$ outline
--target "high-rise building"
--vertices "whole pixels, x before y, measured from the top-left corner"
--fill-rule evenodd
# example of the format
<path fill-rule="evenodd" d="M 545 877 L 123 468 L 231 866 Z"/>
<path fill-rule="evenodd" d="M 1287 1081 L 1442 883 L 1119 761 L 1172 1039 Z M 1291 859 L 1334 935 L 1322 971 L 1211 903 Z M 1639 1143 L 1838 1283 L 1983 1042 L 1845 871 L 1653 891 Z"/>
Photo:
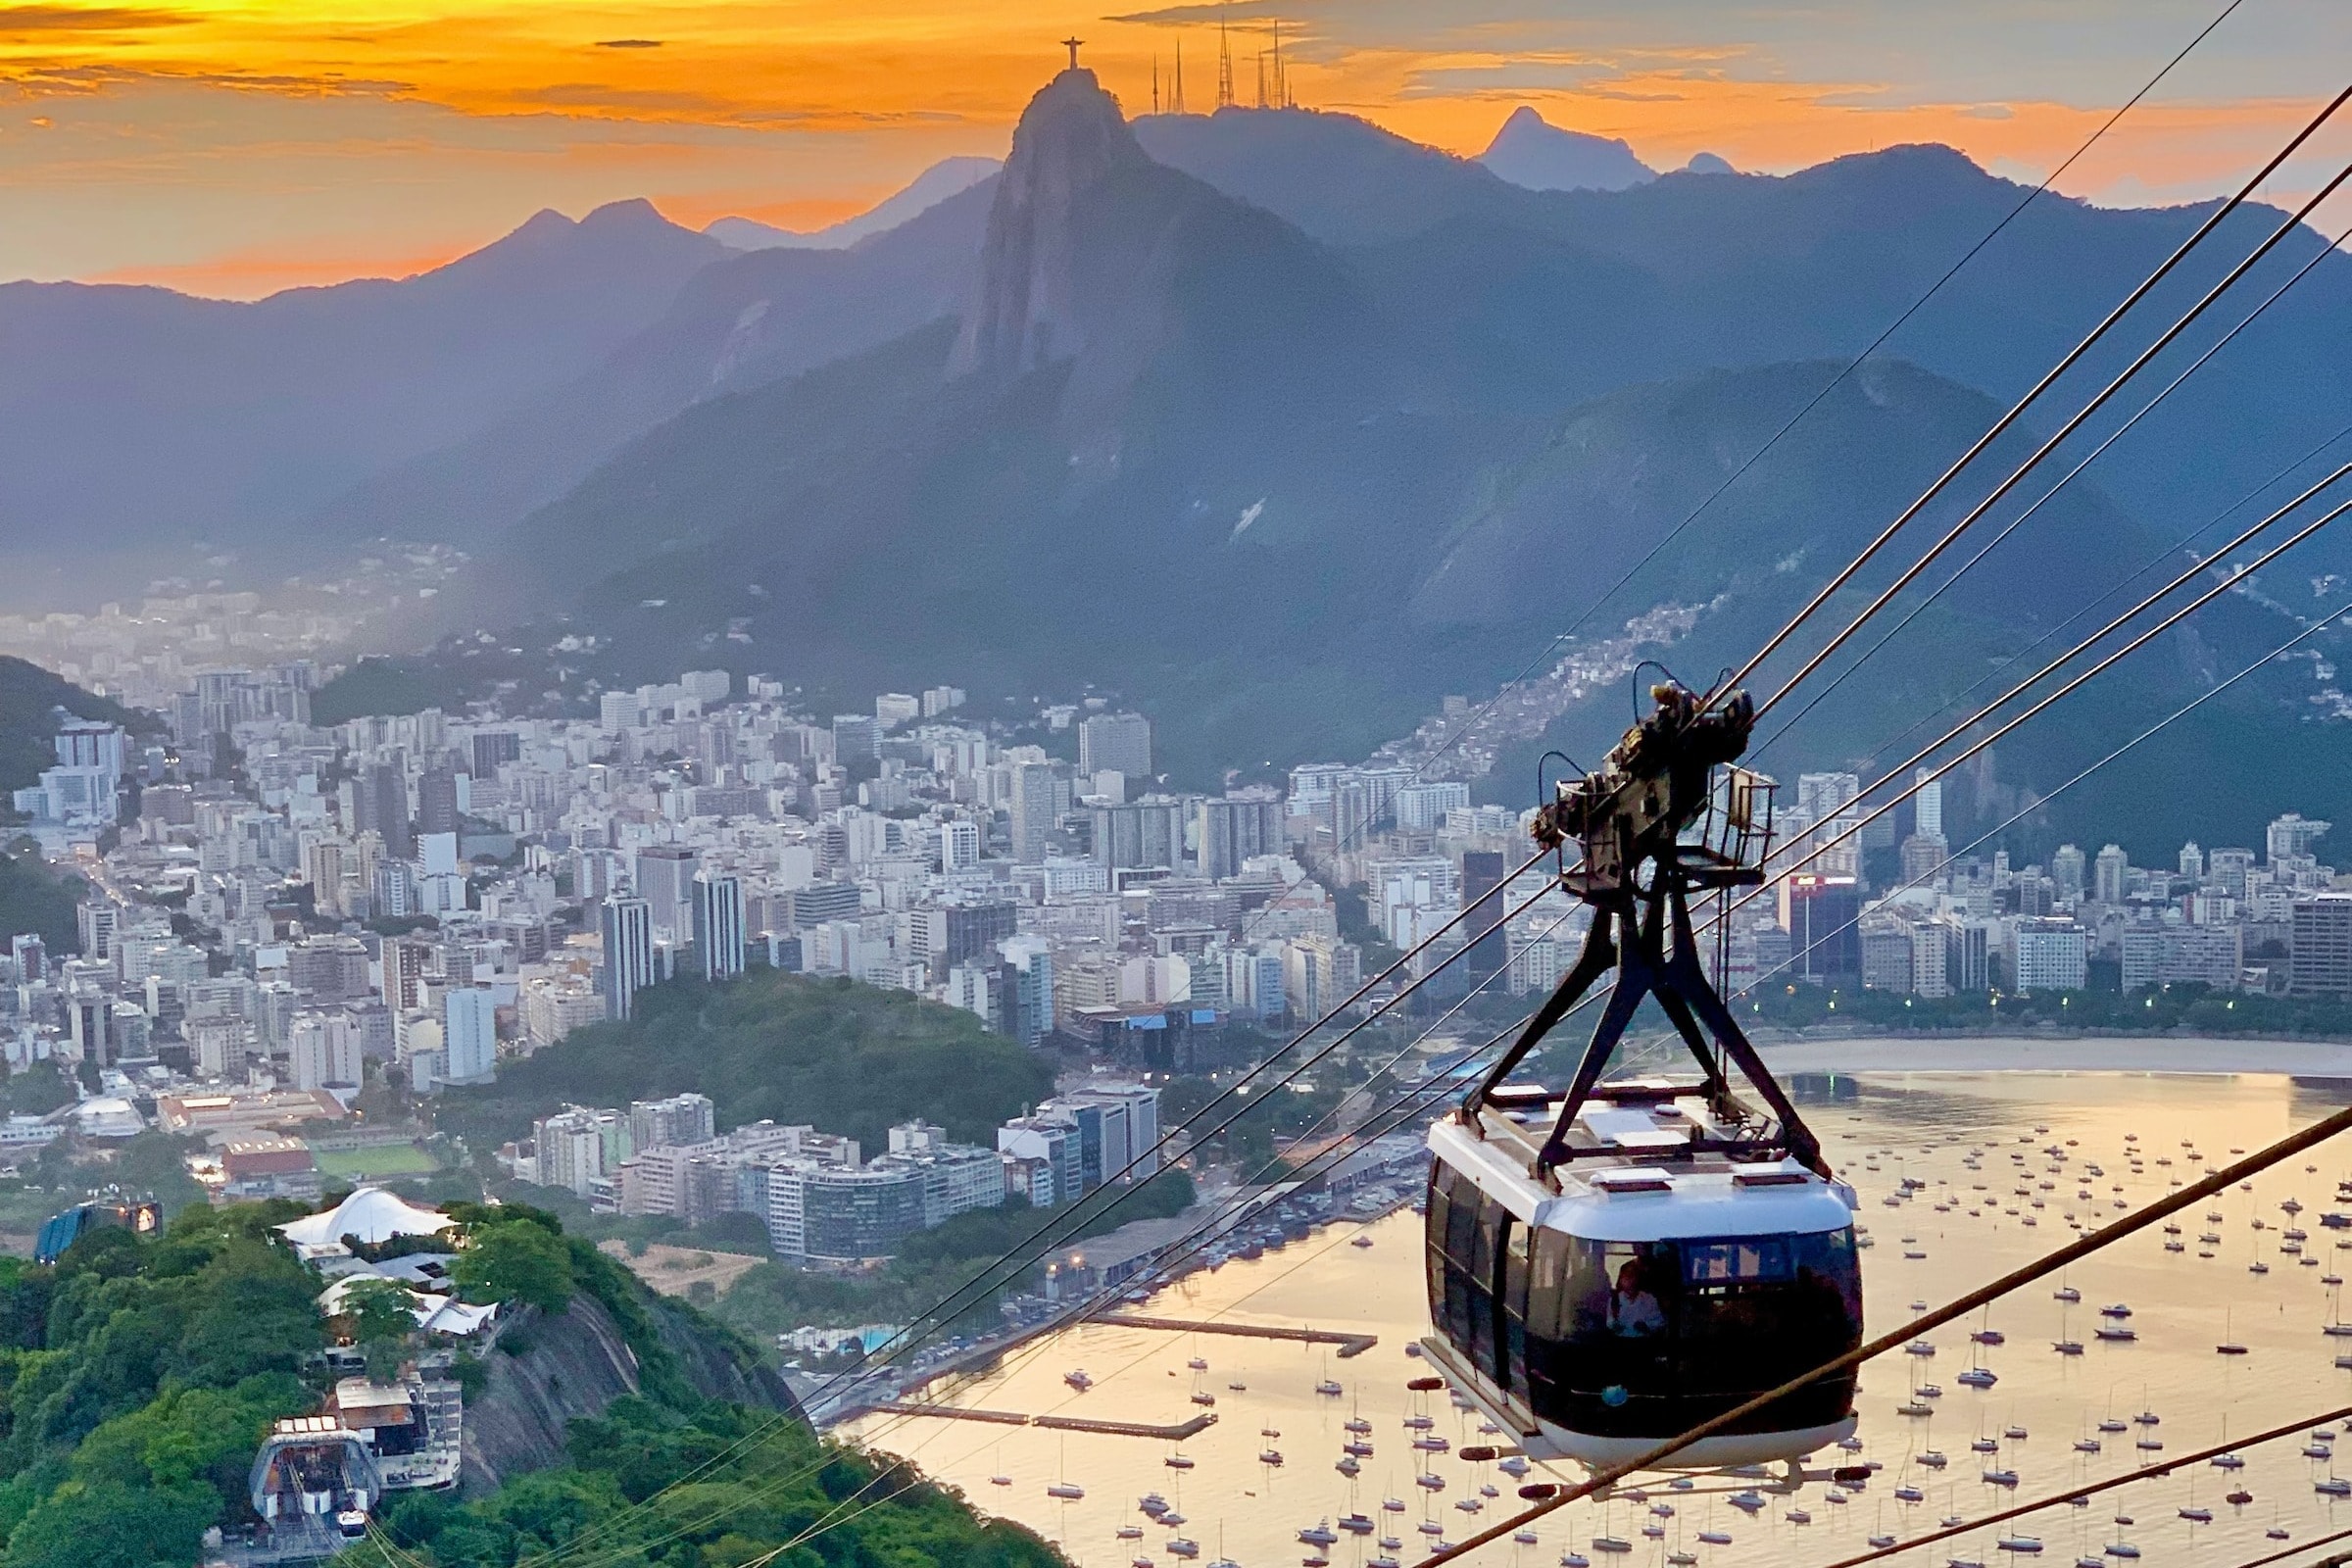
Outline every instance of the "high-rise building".
<path fill-rule="evenodd" d="M 2087 984 L 2088 934 L 2072 920 L 2019 920 L 2013 939 L 2012 989 L 2022 993 L 2081 990 Z"/>
<path fill-rule="evenodd" d="M 746 965 L 746 939 L 742 884 L 735 875 L 706 870 L 697 874 L 692 882 L 693 909 L 693 939 L 704 979 L 713 981 L 742 975 Z"/>
<path fill-rule="evenodd" d="M 2102 848 L 2093 863 L 2092 899 L 2100 905 L 2120 906 L 2125 900 L 2130 867 L 2129 857 L 2118 845 L 2110 844 Z"/>
<path fill-rule="evenodd" d="M 690 939 L 693 923 L 693 880 L 699 868 L 699 853 L 691 847 L 660 844 L 637 852 L 634 890 L 637 898 L 646 903 L 656 935 L 676 944 Z"/>
<path fill-rule="evenodd" d="M 445 1044 L 448 1081 L 461 1084 L 492 1082 L 496 1065 L 496 998 L 488 987 L 466 986 L 450 989 L 445 1004 Z"/>
<path fill-rule="evenodd" d="M 294 1018 L 288 1045 L 289 1065 L 295 1089 L 314 1090 L 331 1086 L 356 1088 L 363 1082 L 363 1040 L 350 1014 L 338 1011 L 305 1011 Z"/>
<path fill-rule="evenodd" d="M 120 906 L 110 901 L 94 900 L 80 904 L 77 909 L 77 925 L 81 957 L 88 960 L 103 962 L 112 959 L 115 935 L 121 915 Z"/>
<path fill-rule="evenodd" d="M 2086 886 L 2086 858 L 2077 846 L 2066 844 L 2059 847 L 2052 856 L 2050 871 L 2060 902 L 2072 906 L 2082 902 Z"/>
<path fill-rule="evenodd" d="M 436 765 L 421 774 L 418 782 L 416 827 L 420 835 L 456 833 L 460 825 L 456 770 L 448 765 Z"/>
<path fill-rule="evenodd" d="M 643 702 L 634 691 L 609 691 L 602 694 L 599 700 L 599 722 L 601 728 L 616 731 L 638 727 L 644 715 Z"/>
<path fill-rule="evenodd" d="M 1916 834 L 1926 836 L 1943 837 L 1942 785 L 1934 768 L 1923 766 L 1916 770 L 1913 798 Z"/>
<path fill-rule="evenodd" d="M 361 803 L 360 819 L 353 836 L 371 830 L 381 837 L 385 854 L 401 860 L 415 857 L 415 841 L 410 818 L 405 766 L 396 754 L 393 759 L 368 767 L 360 777 L 366 788 L 356 794 Z"/>
<path fill-rule="evenodd" d="M 689 1092 L 668 1099 L 633 1102 L 629 1110 L 632 1145 L 637 1152 L 662 1148 L 687 1147 L 710 1142 L 715 1135 L 713 1102 L 706 1096 Z"/>
<path fill-rule="evenodd" d="M 1079 771 L 1089 776 L 1104 770 L 1117 771 L 1133 782 L 1152 777 L 1152 732 L 1149 720 L 1140 712 L 1090 715 L 1078 724 Z"/>
<path fill-rule="evenodd" d="M 644 899 L 608 899 L 602 906 L 600 923 L 603 942 L 603 974 L 608 1017 L 617 1020 L 633 1017 L 635 994 L 654 981 L 654 939 L 649 906 Z"/>
<path fill-rule="evenodd" d="M 482 731 L 472 735 L 470 745 L 471 776 L 476 779 L 496 779 L 500 765 L 519 760 L 520 747 L 518 735 L 512 731 Z"/>
<path fill-rule="evenodd" d="M 1200 801 L 1197 854 L 1200 873 L 1213 880 L 1239 875 L 1243 862 L 1253 857 L 1282 854 L 1286 848 L 1284 802 L 1271 791 L 1243 791 L 1220 799 Z"/>
<path fill-rule="evenodd" d="M 2289 990 L 2292 995 L 2352 1000 L 2352 894 L 2331 892 L 2294 901 L 2291 911 Z"/>
<path fill-rule="evenodd" d="M 1114 869 L 1163 867 L 1178 871 L 1186 865 L 1186 821 L 1192 813 L 1192 802 L 1156 795 L 1132 804 L 1092 808 L 1092 858 Z"/>
<path fill-rule="evenodd" d="M 1009 809 L 1013 859 L 1020 864 L 1041 864 L 1045 859 L 1049 833 L 1070 803 L 1070 783 L 1051 763 L 1021 763 L 1011 769 Z"/>
<path fill-rule="evenodd" d="M 831 726 L 834 744 L 834 760 L 845 767 L 858 761 L 871 760 L 878 756 L 881 728 L 879 720 L 872 714 L 840 714 L 833 717 Z"/>
<path fill-rule="evenodd" d="M 384 941 L 380 951 L 382 1001 L 396 1015 L 414 1011 L 422 1005 L 422 988 L 430 948 L 426 942 L 407 939 Z"/>
<path fill-rule="evenodd" d="M 1859 924 L 1861 898 L 1856 878 L 1801 872 L 1784 877 L 1781 882 L 1781 927 L 1787 931 L 1791 945 L 1790 978 L 1828 986 L 1858 983 L 1862 968 Z"/>
<path fill-rule="evenodd" d="M 2192 840 L 2183 845 L 2178 859 L 2178 868 L 2180 876 L 2194 881 L 2201 881 L 2205 875 L 2205 857 L 2199 846 Z"/>
<path fill-rule="evenodd" d="M 958 818 L 943 823 L 940 830 L 941 869 L 944 873 L 969 868 L 978 864 L 981 858 L 982 841 L 978 824 L 970 820 Z"/>
<path fill-rule="evenodd" d="M 1506 896 L 1493 896 L 1505 877 L 1507 857 L 1501 852 L 1464 851 L 1461 863 L 1461 900 L 1464 909 L 1477 906 L 1464 924 L 1474 934 L 1470 952 L 1463 957 L 1466 977 L 1474 984 L 1494 975 L 1509 963 L 1508 939 L 1502 924 L 1509 911 Z"/>
<path fill-rule="evenodd" d="M 2271 865 L 2312 855 L 2319 839 L 2326 835 L 2331 824 L 2326 820 L 2308 819 L 2295 812 L 2289 812 L 2268 824 L 2266 835 L 2267 859 Z"/>

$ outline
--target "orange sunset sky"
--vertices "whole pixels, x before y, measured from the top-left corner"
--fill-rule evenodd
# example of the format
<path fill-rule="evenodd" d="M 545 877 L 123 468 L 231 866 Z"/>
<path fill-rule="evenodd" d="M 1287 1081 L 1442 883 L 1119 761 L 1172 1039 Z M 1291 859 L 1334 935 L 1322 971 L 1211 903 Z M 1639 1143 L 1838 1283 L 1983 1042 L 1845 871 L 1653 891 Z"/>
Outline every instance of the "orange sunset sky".
<path fill-rule="evenodd" d="M 602 202 L 640 194 L 690 225 L 732 213 L 804 228 L 853 214 L 950 154 L 1003 154 L 1021 105 L 1060 63 L 1065 32 L 1132 113 L 1149 112 L 1154 60 L 1165 77 L 1183 49 L 1188 108 L 1209 103 L 1220 15 L 1230 32 L 1242 99 L 1255 98 L 1256 62 L 1278 21 L 1300 106 L 1350 113 L 1446 149 L 1475 155 L 1515 104 L 1534 103 L 1555 123 L 1623 138 L 1658 169 L 1712 150 L 1745 170 L 1784 172 L 1840 153 L 1922 139 L 1949 142 L 1999 172 L 2035 181 L 2228 3 L 2221 0 L 1817 0 L 1801 5 L 1704 0 L 1299 0 L 1113 12 L 1021 0 L 0 0 L 0 276 L 153 282 L 234 298 L 294 284 L 414 271 L 491 240 L 545 206 L 576 215 Z M 2352 71 L 2352 0 L 2241 0 L 2217 29 L 2060 187 L 2105 203 L 2193 199 L 2232 182 Z M 2309 170 L 2352 152 L 2331 142 L 2280 177 L 2278 196 L 2316 183 Z"/>

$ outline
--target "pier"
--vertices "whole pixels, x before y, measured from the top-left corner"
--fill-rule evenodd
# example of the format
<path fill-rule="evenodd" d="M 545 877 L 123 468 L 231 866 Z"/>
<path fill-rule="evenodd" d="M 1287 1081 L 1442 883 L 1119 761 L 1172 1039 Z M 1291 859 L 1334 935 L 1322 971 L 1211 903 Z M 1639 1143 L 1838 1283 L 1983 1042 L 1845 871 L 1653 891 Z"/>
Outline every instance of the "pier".
<path fill-rule="evenodd" d="M 1213 1321 L 1193 1321 L 1124 1313 L 1108 1313 L 1095 1319 L 1100 1324 L 1156 1330 L 1283 1341 L 1334 1347 L 1340 1359 L 1352 1358 L 1374 1348 L 1379 1341 L 1374 1335 Z"/>
<path fill-rule="evenodd" d="M 1197 1435 L 1217 1421 L 1215 1413 L 1203 1412 L 1178 1424 L 1137 1423 L 1050 1414 L 1032 1417 L 1021 1413 L 915 1402 L 893 1401 L 873 1406 L 877 1413 L 974 1421 L 992 1424 L 1179 1443 Z"/>

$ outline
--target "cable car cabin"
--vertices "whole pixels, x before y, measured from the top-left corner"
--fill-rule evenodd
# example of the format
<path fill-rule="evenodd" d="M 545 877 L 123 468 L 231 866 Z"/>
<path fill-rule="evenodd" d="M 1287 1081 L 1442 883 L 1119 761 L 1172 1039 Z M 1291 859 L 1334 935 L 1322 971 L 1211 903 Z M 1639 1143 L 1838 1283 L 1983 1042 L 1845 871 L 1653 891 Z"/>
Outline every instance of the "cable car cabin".
<path fill-rule="evenodd" d="M 1703 1097 L 1658 1085 L 1612 1085 L 1577 1115 L 1580 1157 L 1555 1169 L 1557 1191 L 1532 1176 L 1513 1145 L 1518 1113 L 1489 1106 L 1486 1139 L 1455 1118 L 1436 1123 L 1426 1227 L 1428 1287 L 1436 1337 L 1424 1342 L 1430 1360 L 1538 1460 L 1570 1459 L 1594 1467 L 1622 1461 L 1859 1345 L 1863 1326 L 1852 1190 L 1787 1158 L 1752 1163 L 1689 1149 L 1717 1132 Z M 1699 1469 L 1794 1459 L 1852 1434 L 1855 1379 L 1852 1372 L 1817 1383 L 1675 1457 L 1670 1467 Z"/>

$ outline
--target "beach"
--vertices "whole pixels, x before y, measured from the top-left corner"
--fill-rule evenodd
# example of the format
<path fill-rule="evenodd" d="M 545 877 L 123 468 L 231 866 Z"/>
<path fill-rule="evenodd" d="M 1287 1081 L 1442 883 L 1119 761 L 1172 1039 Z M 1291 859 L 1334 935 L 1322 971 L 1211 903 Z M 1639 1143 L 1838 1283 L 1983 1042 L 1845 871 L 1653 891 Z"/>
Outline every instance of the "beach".
<path fill-rule="evenodd" d="M 2105 1071 L 2198 1074 L 2258 1073 L 2322 1078 L 2352 1078 L 2352 1042 L 2153 1036 L 1872 1037 L 1807 1040 L 1758 1046 L 1766 1064 L 1777 1075 L 1822 1072 L 1958 1071 Z"/>

